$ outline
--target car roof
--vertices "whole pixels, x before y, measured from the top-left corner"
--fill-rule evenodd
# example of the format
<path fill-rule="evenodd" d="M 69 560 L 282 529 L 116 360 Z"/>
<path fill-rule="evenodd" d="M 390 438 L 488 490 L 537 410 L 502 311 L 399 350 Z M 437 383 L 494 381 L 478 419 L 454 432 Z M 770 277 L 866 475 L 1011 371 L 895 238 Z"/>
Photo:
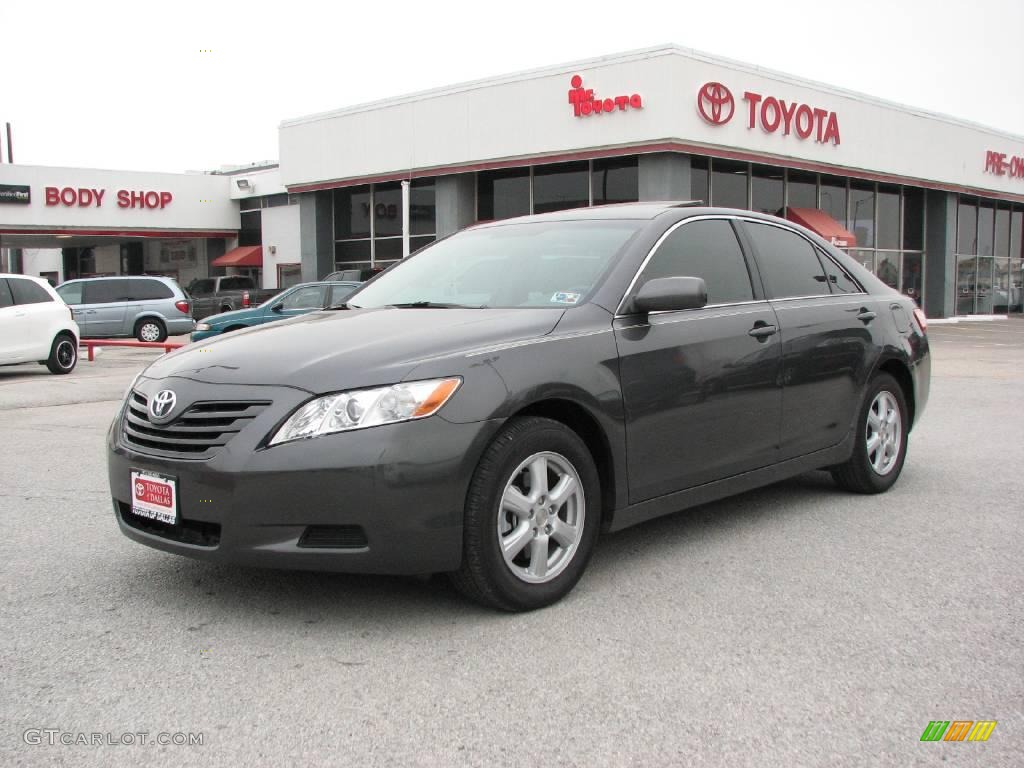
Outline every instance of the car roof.
<path fill-rule="evenodd" d="M 147 279 L 158 280 L 168 282 L 178 282 L 173 278 L 161 275 L 156 275 L 142 274 L 140 275 L 116 275 L 100 276 L 84 278 L 75 278 L 65 281 L 65 284 L 71 282 L 99 281 L 117 279 Z"/>
<path fill-rule="evenodd" d="M 0 273 L 0 278 L 18 278 L 29 279 L 39 283 L 43 283 L 49 286 L 49 282 L 44 278 L 38 276 L 15 273 Z"/>

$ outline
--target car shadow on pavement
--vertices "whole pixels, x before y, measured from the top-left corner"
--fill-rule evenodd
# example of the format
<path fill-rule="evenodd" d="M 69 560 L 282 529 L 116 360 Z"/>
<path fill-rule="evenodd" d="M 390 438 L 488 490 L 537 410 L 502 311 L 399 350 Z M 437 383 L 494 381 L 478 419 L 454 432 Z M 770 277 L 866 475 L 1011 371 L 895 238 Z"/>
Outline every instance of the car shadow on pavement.
<path fill-rule="evenodd" d="M 479 607 L 462 598 L 443 575 L 404 577 L 260 569 L 212 564 L 148 550 L 140 551 L 139 570 L 125 599 L 141 600 L 190 617 L 200 606 L 204 615 L 217 616 L 217 621 L 238 621 L 249 625 L 256 620 L 312 625 L 326 622 L 347 625 L 400 617 L 403 625 L 420 622 L 435 623 L 439 617 L 500 617 L 504 615 Z M 559 605 L 568 606 L 591 590 L 615 589 L 617 576 L 624 567 L 635 576 L 637 566 L 685 557 L 698 547 L 703 558 L 738 532 L 751 527 L 771 527 L 777 519 L 804 515 L 832 495 L 850 496 L 837 490 L 828 475 L 818 471 L 760 489 L 656 519 L 617 533 L 602 535 L 590 566 L 580 585 Z"/>

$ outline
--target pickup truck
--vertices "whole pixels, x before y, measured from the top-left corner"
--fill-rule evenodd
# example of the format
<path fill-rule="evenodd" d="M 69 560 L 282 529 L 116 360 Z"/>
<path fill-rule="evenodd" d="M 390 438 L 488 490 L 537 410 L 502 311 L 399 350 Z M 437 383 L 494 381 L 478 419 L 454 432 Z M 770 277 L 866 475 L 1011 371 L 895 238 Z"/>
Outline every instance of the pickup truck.
<path fill-rule="evenodd" d="M 258 305 L 278 292 L 274 289 L 259 289 L 252 277 L 242 276 L 220 276 L 194 280 L 189 284 L 187 290 L 192 299 L 192 316 L 197 321 L 211 315 Z"/>

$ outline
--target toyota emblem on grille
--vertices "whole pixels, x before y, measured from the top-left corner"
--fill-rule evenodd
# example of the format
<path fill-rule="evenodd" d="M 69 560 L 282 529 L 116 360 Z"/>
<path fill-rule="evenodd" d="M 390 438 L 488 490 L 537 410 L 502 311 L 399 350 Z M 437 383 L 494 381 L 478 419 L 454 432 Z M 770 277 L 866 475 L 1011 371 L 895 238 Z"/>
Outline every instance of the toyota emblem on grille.
<path fill-rule="evenodd" d="M 170 390 L 162 390 L 153 397 L 149 404 L 149 409 L 151 416 L 155 419 L 165 419 L 173 410 L 176 403 L 176 394 Z"/>

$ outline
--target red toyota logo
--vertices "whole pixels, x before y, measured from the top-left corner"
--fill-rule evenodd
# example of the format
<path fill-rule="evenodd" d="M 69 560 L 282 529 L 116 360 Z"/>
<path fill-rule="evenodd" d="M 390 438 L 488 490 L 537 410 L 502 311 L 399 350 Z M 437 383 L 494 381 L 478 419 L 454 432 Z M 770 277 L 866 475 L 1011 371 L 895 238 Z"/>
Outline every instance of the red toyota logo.
<path fill-rule="evenodd" d="M 698 109 L 702 117 L 708 122 L 715 125 L 721 125 L 727 123 L 734 114 L 735 104 L 733 96 L 726 86 L 718 82 L 708 82 L 702 86 L 698 93 L 697 102 Z"/>

